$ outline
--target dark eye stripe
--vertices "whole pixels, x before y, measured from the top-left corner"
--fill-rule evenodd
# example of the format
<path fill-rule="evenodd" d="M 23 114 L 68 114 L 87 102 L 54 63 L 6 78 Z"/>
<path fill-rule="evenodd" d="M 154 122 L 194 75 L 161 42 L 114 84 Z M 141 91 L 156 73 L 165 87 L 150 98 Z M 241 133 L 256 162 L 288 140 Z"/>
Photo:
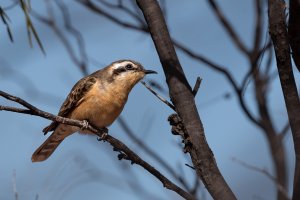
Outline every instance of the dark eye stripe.
<path fill-rule="evenodd" d="M 126 69 L 122 67 L 118 68 L 114 70 L 114 74 L 119 74 L 126 71 Z"/>

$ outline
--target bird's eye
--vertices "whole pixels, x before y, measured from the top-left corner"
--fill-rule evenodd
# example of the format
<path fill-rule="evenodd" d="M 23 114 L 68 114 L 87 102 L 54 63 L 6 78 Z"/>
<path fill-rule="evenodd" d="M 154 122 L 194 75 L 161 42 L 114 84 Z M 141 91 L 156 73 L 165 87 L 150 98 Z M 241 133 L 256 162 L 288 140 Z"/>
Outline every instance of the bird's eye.
<path fill-rule="evenodd" d="M 128 70 L 132 70 L 133 68 L 132 64 L 128 64 L 124 67 Z"/>

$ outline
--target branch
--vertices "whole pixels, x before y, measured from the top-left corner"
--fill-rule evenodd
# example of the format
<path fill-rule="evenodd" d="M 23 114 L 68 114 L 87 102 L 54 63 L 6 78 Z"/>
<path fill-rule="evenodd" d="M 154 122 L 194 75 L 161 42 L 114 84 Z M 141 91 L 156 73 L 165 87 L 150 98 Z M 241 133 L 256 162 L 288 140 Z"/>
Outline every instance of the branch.
<path fill-rule="evenodd" d="M 173 104 L 168 101 L 155 92 L 154 90 L 143 81 L 140 82 L 153 94 L 160 100 L 168 106 L 173 110 L 176 112 L 176 110 Z"/>
<path fill-rule="evenodd" d="M 268 3 L 269 9 L 268 13 L 269 19 L 269 31 L 274 47 L 276 58 L 278 71 L 281 85 L 284 97 L 288 115 L 294 142 L 294 146 L 296 157 L 295 170 L 294 179 L 293 200 L 300 199 L 300 114 L 300 105 L 298 93 L 292 69 L 289 44 L 288 35 L 285 22 L 285 2 L 281 0 L 269 0 Z"/>
<path fill-rule="evenodd" d="M 203 126 L 195 104 L 194 97 L 192 90 L 186 78 L 177 56 L 171 39 L 162 13 L 157 1 L 155 0 L 137 0 L 136 2 L 142 11 L 146 20 L 153 41 L 160 59 L 166 78 L 167 83 L 170 91 L 170 96 L 178 114 L 182 120 L 189 137 L 188 142 L 190 148 L 188 148 L 194 166 L 198 175 L 202 180 L 211 195 L 215 199 L 236 199 L 233 193 L 227 184 L 219 170 L 212 152 L 206 141 Z"/>
<path fill-rule="evenodd" d="M 262 33 L 262 7 L 261 9 L 262 0 L 255 0 L 256 14 L 255 26 L 254 39 L 254 45 L 252 51 L 253 52 L 258 52 L 260 48 L 261 39 Z M 255 59 L 257 58 L 252 58 Z"/>
<path fill-rule="evenodd" d="M 292 53 L 293 59 L 297 68 L 299 71 L 300 73 L 300 25 L 299 27 L 300 21 L 300 1 L 298 0 L 290 0 L 289 3 L 290 3 L 289 10 L 289 16 L 288 31 L 291 49 L 292 49 Z"/>
<path fill-rule="evenodd" d="M 284 138 L 290 129 L 290 126 L 289 121 L 287 122 L 286 123 L 282 129 L 279 133 L 279 135 L 277 136 L 281 137 L 281 140 Z"/>
<path fill-rule="evenodd" d="M 86 122 L 57 116 L 47 112 L 41 110 L 32 105 L 26 101 L 18 97 L 11 95 L 0 90 L 0 96 L 1 96 L 11 101 L 13 101 L 26 107 L 28 109 L 23 109 L 5 106 L 0 106 L 0 111 L 3 110 L 38 116 L 60 123 L 66 124 L 79 127 L 83 129 L 85 128 L 101 138 L 101 140 L 108 142 L 115 149 L 117 149 L 123 155 L 118 157 L 121 159 L 125 159 L 130 160 L 132 164 L 136 164 L 142 167 L 158 179 L 162 183 L 164 187 L 175 192 L 184 198 L 192 200 L 195 199 L 192 195 L 188 193 L 172 182 L 152 166 L 148 163 L 142 159 L 134 152 L 130 149 L 123 143 L 117 139 L 111 136 L 106 134 L 103 130 L 99 130 L 95 128 L 90 125 L 86 126 Z"/>
<path fill-rule="evenodd" d="M 91 1 L 89 0 L 75 0 L 79 3 L 85 6 L 90 9 L 90 10 L 99 14 L 113 22 L 122 26 L 126 28 L 128 28 L 145 32 L 148 32 L 147 28 L 142 26 L 137 26 L 130 23 L 125 22 L 121 20 L 107 12 L 102 9 Z"/>
<path fill-rule="evenodd" d="M 71 23 L 69 13 L 65 5 L 61 2 L 57 2 L 57 4 L 63 15 L 63 17 L 64 25 L 68 32 L 69 32 L 73 35 L 77 42 L 81 58 L 77 58 L 76 54 L 73 48 L 71 43 L 68 38 L 58 26 L 54 19 L 54 14 L 50 5 L 47 6 L 49 18 L 43 16 L 39 14 L 33 10 L 31 10 L 30 14 L 36 19 L 50 27 L 54 32 L 65 48 L 71 59 L 74 64 L 79 67 L 79 68 L 85 76 L 86 75 L 88 74 L 87 69 L 87 56 L 86 52 L 85 45 L 83 38 L 79 31 L 74 28 Z"/>
<path fill-rule="evenodd" d="M 76 63 L 81 70 L 85 76 L 88 75 L 87 68 L 88 57 L 86 51 L 84 39 L 80 32 L 76 29 L 74 27 L 71 22 L 71 19 L 70 14 L 68 8 L 63 1 L 57 0 L 54 2 L 57 2 L 56 3 L 60 9 L 63 16 L 64 21 L 64 25 L 67 30 L 73 35 L 76 40 L 78 45 L 78 49 L 80 53 L 81 59 L 81 61 Z"/>
<path fill-rule="evenodd" d="M 235 91 L 238 97 L 240 104 L 246 115 L 254 124 L 261 128 L 263 128 L 262 127 L 260 123 L 249 110 L 243 98 L 241 89 L 237 84 L 230 72 L 225 69 L 226 68 L 217 64 L 205 57 L 190 50 L 183 45 L 176 41 L 177 40 L 172 39 L 172 41 L 174 45 L 177 49 L 179 49 L 185 53 L 189 56 L 200 62 L 205 64 L 215 71 L 219 72 L 225 76 L 227 80 L 228 80 Z M 149 32 L 148 28 L 141 25 L 140 26 L 125 22 L 120 20 L 113 15 L 105 11 L 93 3 L 89 0 L 77 0 L 77 1 L 94 12 L 98 14 L 103 16 L 109 20 L 120 26 L 134 30 L 139 31 L 146 33 L 150 33 Z"/>
<path fill-rule="evenodd" d="M 236 33 L 231 25 L 218 6 L 214 0 L 208 0 L 208 2 L 211 7 L 218 18 L 218 19 L 221 23 L 224 28 L 228 33 L 230 37 L 234 43 L 244 54 L 249 55 L 249 53 L 247 49 L 243 43 L 241 41 L 239 37 Z"/>
<path fill-rule="evenodd" d="M 179 174 L 177 174 L 175 170 L 163 159 L 151 149 L 141 140 L 137 137 L 126 123 L 124 119 L 120 116 L 117 120 L 122 128 L 129 137 L 142 149 L 151 157 L 154 159 L 162 166 L 177 180 L 183 185 L 186 190 L 189 190 L 188 184 L 186 182 Z"/>
<path fill-rule="evenodd" d="M 192 92 L 194 96 L 194 98 L 197 94 L 201 84 L 202 80 L 200 77 L 197 77 L 197 79 Z"/>
<path fill-rule="evenodd" d="M 138 13 L 129 9 L 129 8 L 123 5 L 123 1 L 118 1 L 117 5 L 110 2 L 108 2 L 104 0 L 97 0 L 100 2 L 110 8 L 114 10 L 118 10 L 124 12 L 130 16 L 134 19 L 141 25 L 143 25 L 140 27 L 146 27 L 146 25 L 144 21 Z"/>
<path fill-rule="evenodd" d="M 286 199 L 290 199 L 288 195 L 288 193 L 284 186 L 282 186 L 278 180 L 271 174 L 265 169 L 262 169 L 257 167 L 244 162 L 236 158 L 232 158 L 233 161 L 239 164 L 244 167 L 249 169 L 260 173 L 264 175 L 268 178 L 273 182 L 274 182 L 278 190 L 279 191 L 280 191 L 282 195 L 284 195 Z"/>
<path fill-rule="evenodd" d="M 233 88 L 238 98 L 240 105 L 244 111 L 247 117 L 256 125 L 261 128 L 262 128 L 262 126 L 259 121 L 259 120 L 255 118 L 246 105 L 245 101 L 244 100 L 242 91 L 241 87 L 239 87 L 231 73 L 224 67 L 217 64 L 203 56 L 195 53 L 190 50 L 179 43 L 173 40 L 174 45 L 179 49 L 185 53 L 189 56 L 193 58 L 199 62 L 201 62 L 205 64 L 211 68 L 212 69 L 220 73 L 225 76 L 225 77 Z"/>

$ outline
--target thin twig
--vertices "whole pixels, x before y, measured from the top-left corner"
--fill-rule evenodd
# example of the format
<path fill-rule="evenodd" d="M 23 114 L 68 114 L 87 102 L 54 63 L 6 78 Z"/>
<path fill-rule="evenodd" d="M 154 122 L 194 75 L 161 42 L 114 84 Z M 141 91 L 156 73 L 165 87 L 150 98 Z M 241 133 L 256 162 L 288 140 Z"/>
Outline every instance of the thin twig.
<path fill-rule="evenodd" d="M 282 186 L 279 182 L 273 175 L 269 173 L 267 169 L 257 167 L 249 164 L 238 159 L 234 157 L 233 156 L 232 161 L 233 161 L 248 169 L 258 172 L 264 175 L 268 178 L 273 182 L 275 183 L 278 190 L 279 191 L 284 195 L 286 199 L 290 199 L 290 196 L 289 198 L 288 193 L 284 186 Z"/>
<path fill-rule="evenodd" d="M 279 138 L 280 136 L 282 140 L 286 135 L 290 129 L 290 124 L 288 120 L 282 129 L 279 133 Z"/>
<path fill-rule="evenodd" d="M 141 27 L 147 27 L 147 25 L 146 25 L 144 20 L 143 19 L 139 14 L 138 16 L 138 13 L 129 9 L 128 7 L 124 6 L 123 1 L 118 1 L 117 5 L 110 2 L 108 2 L 104 0 L 97 0 L 106 6 L 110 8 L 118 10 L 124 12 L 133 18 L 138 22 Z"/>
<path fill-rule="evenodd" d="M 171 103 L 169 102 L 158 94 L 149 86 L 143 81 L 140 82 L 152 93 L 160 100 L 168 106 L 173 110 L 176 112 L 175 106 Z"/>
<path fill-rule="evenodd" d="M 205 57 L 190 50 L 186 47 L 178 42 L 176 40 L 172 39 L 174 46 L 196 60 L 205 64 L 215 71 L 219 72 L 224 75 L 231 85 L 235 91 L 238 97 L 240 104 L 246 115 L 254 124 L 261 128 L 262 128 L 262 126 L 259 121 L 250 111 L 246 104 L 245 100 L 243 99 L 242 92 L 241 88 L 240 88 L 230 72 L 224 67 L 221 66 L 217 64 Z M 149 32 L 148 28 L 138 26 L 134 24 L 119 20 L 119 19 L 97 6 L 89 0 L 78 0 L 76 1 L 80 3 L 94 12 L 100 15 L 105 17 L 109 20 L 125 28 L 128 28 L 133 30 L 140 31 L 145 33 L 149 33 Z"/>
<path fill-rule="evenodd" d="M 216 0 L 208 0 L 208 2 L 211 7 L 215 13 L 215 14 L 218 18 L 218 19 L 221 23 L 224 28 L 227 32 L 234 43 L 244 54 L 249 55 L 249 51 L 247 49 L 244 44 L 239 37 L 232 26 L 231 25 L 228 20 L 224 15 L 222 11 L 220 9 L 215 1 Z"/>
<path fill-rule="evenodd" d="M 60 9 L 63 17 L 65 29 L 69 31 L 69 33 L 73 35 L 73 36 L 76 40 L 78 45 L 78 49 L 80 53 L 81 61 L 79 62 L 77 62 L 78 68 L 79 67 L 85 76 L 88 74 L 87 68 L 88 58 L 85 45 L 84 39 L 82 35 L 79 30 L 78 30 L 72 25 L 70 13 L 68 9 L 68 8 L 63 1 L 57 0 L 54 2 L 57 2 L 56 3 Z"/>
<path fill-rule="evenodd" d="M 197 77 L 197 79 L 192 92 L 195 98 L 195 96 L 196 96 L 201 84 L 202 80 L 200 77 Z"/>
<path fill-rule="evenodd" d="M 81 35 L 70 23 L 69 25 L 69 13 L 65 10 L 63 9 L 65 8 L 63 4 L 58 4 L 63 14 L 64 21 L 65 25 L 65 28 L 74 36 L 77 41 L 78 45 L 78 50 L 79 48 L 81 58 L 77 58 L 76 52 L 74 50 L 71 43 L 68 38 L 58 26 L 54 19 L 54 14 L 50 5 L 47 6 L 48 12 L 49 17 L 48 18 L 41 15 L 36 12 L 37 11 L 31 10 L 30 14 L 34 17 L 34 18 L 47 25 L 52 29 L 60 41 L 61 41 L 70 57 L 73 63 L 77 66 L 78 66 L 84 75 L 87 75 L 87 60 L 88 60 L 85 48 L 85 44 Z"/>
<path fill-rule="evenodd" d="M 148 29 L 146 27 L 133 25 L 133 24 L 125 22 L 119 19 L 118 18 L 102 9 L 94 3 L 92 1 L 88 0 L 75 0 L 79 3 L 85 6 L 94 12 L 95 12 L 102 15 L 104 17 L 112 21 L 117 24 L 124 26 L 124 27 L 136 30 L 139 30 L 144 32 L 148 32 Z"/>
<path fill-rule="evenodd" d="M 186 166 L 194 170 L 195 170 L 195 167 L 192 166 L 186 163 L 185 166 Z"/>

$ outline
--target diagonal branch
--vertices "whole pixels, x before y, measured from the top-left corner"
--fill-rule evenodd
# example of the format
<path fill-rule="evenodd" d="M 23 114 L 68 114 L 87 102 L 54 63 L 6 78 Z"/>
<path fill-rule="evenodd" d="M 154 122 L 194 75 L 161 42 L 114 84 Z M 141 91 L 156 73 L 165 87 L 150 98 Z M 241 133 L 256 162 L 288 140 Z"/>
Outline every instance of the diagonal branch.
<path fill-rule="evenodd" d="M 230 37 L 234 43 L 244 54 L 249 55 L 249 52 L 245 46 L 241 41 L 241 40 L 231 25 L 228 20 L 224 15 L 216 3 L 215 0 L 208 0 L 208 2 L 211 7 L 215 13 L 222 25 L 228 33 Z"/>
<path fill-rule="evenodd" d="M 262 168 L 262 169 L 253 165 L 251 165 L 236 158 L 232 158 L 233 161 L 236 162 L 242 166 L 249 169 L 260 173 L 264 175 L 269 179 L 276 184 L 277 189 L 281 192 L 281 194 L 285 196 L 286 199 L 289 199 L 288 193 L 285 187 L 282 185 L 280 183 L 277 179 L 277 178 L 272 175 L 267 169 Z"/>
<path fill-rule="evenodd" d="M 76 40 L 78 44 L 78 48 L 80 53 L 81 58 L 77 58 L 75 50 L 73 48 L 71 43 L 68 38 L 58 26 L 55 20 L 54 19 L 54 14 L 49 4 L 48 7 L 48 12 L 49 16 L 48 18 L 43 16 L 32 10 L 30 12 L 31 15 L 41 22 L 49 26 L 60 40 L 66 49 L 66 50 L 74 64 L 79 67 L 83 74 L 87 76 L 87 57 L 86 53 L 85 44 L 81 35 L 78 30 L 75 29 L 72 25 L 69 18 L 70 18 L 69 13 L 67 9 L 63 3 L 57 3 L 63 15 L 64 25 L 67 30 L 73 35 Z"/>
<path fill-rule="evenodd" d="M 208 66 L 212 69 L 224 75 L 229 82 L 230 84 L 233 88 L 238 98 L 240 105 L 244 111 L 247 117 L 256 125 L 261 128 L 262 128 L 262 126 L 259 120 L 255 118 L 253 114 L 252 114 L 247 106 L 243 96 L 242 88 L 238 86 L 231 73 L 224 67 L 217 64 L 203 56 L 191 51 L 182 45 L 177 42 L 173 40 L 174 46 L 175 46 L 182 51 L 188 55 L 196 60 L 205 64 Z"/>
<path fill-rule="evenodd" d="M 85 6 L 94 12 L 98 13 L 99 14 L 113 22 L 117 24 L 121 25 L 126 28 L 128 28 L 145 32 L 148 32 L 147 28 L 142 26 L 137 26 L 130 23 L 128 23 L 119 19 L 113 15 L 105 11 L 91 1 L 89 0 L 76 0 L 76 1 Z"/>
<path fill-rule="evenodd" d="M 86 126 L 86 122 L 82 121 L 66 118 L 54 115 L 50 113 L 43 111 L 32 105 L 26 101 L 18 97 L 11 95 L 0 90 L 0 96 L 1 96 L 11 101 L 13 101 L 26 107 L 27 109 L 16 108 L 8 106 L 0 106 L 0 111 L 5 110 L 24 114 L 28 114 L 37 116 L 61 123 L 76 126 L 81 128 L 85 128 L 101 138 L 101 140 L 108 142 L 112 146 L 120 152 L 122 152 L 123 157 L 119 157 L 119 159 L 124 158 L 131 161 L 134 164 L 140 165 L 142 167 L 158 179 L 162 183 L 164 187 L 175 192 L 184 198 L 192 200 L 195 199 L 194 197 L 172 182 L 152 166 L 141 158 L 139 156 L 123 143 L 117 139 L 104 133 L 103 130 L 99 130 L 95 128 L 90 125 Z"/>
<path fill-rule="evenodd" d="M 177 173 L 169 164 L 156 153 L 151 149 L 141 140 L 136 136 L 127 124 L 124 119 L 120 116 L 118 119 L 118 121 L 120 125 L 127 135 L 142 149 L 151 157 L 154 159 L 163 167 L 177 180 L 183 185 L 186 190 L 189 190 L 189 187 L 187 183 L 183 178 L 183 177 L 178 174 Z"/>

